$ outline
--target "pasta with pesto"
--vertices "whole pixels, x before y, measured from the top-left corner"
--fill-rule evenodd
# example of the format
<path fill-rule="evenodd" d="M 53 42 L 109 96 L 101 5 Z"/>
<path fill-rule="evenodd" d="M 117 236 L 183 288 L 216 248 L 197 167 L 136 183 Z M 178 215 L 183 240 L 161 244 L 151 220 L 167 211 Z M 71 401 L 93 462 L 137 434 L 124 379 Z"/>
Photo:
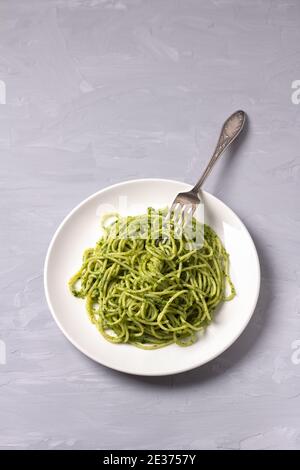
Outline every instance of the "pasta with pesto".
<path fill-rule="evenodd" d="M 102 222 L 103 234 L 94 248 L 89 248 L 84 252 L 81 269 L 69 280 L 69 286 L 73 295 L 86 300 L 86 308 L 90 319 L 97 327 L 104 338 L 113 343 L 126 343 L 145 349 L 156 349 L 175 343 L 180 346 L 189 346 L 197 340 L 197 332 L 205 329 L 213 319 L 216 308 L 224 301 L 231 300 L 235 295 L 235 290 L 229 274 L 229 256 L 216 233 L 207 225 L 202 226 L 204 233 L 202 246 L 192 246 L 183 232 L 181 237 L 176 236 L 176 227 L 172 219 L 166 224 L 166 210 L 156 210 L 149 208 L 147 214 L 123 217 L 117 214 L 105 216 Z M 201 229 L 200 223 L 193 218 L 192 223 L 195 230 Z M 152 227 L 156 227 L 154 237 Z"/>

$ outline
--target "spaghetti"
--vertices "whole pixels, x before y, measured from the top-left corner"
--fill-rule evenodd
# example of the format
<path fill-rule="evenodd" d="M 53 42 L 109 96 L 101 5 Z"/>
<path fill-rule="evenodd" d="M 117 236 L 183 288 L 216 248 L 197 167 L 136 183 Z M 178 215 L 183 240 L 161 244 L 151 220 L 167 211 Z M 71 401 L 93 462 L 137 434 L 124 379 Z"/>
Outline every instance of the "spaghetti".
<path fill-rule="evenodd" d="M 231 300 L 235 295 L 235 290 L 229 275 L 229 256 L 215 232 L 207 225 L 202 226 L 204 233 L 202 247 L 191 247 L 183 232 L 181 237 L 176 236 L 175 224 L 172 218 L 166 225 L 165 220 L 166 211 L 149 208 L 146 215 L 122 217 L 117 214 L 105 216 L 101 224 L 104 232 L 95 247 L 85 250 L 81 268 L 69 281 L 70 290 L 74 296 L 86 299 L 86 308 L 91 321 L 95 324 L 103 336 L 112 343 L 128 343 L 144 349 L 156 349 L 174 343 L 180 346 L 189 346 L 197 340 L 197 332 L 203 330 L 213 319 L 213 313 L 221 302 Z M 201 229 L 200 224 L 193 218 L 192 224 L 195 230 Z M 155 226 L 155 236 L 152 235 Z"/>

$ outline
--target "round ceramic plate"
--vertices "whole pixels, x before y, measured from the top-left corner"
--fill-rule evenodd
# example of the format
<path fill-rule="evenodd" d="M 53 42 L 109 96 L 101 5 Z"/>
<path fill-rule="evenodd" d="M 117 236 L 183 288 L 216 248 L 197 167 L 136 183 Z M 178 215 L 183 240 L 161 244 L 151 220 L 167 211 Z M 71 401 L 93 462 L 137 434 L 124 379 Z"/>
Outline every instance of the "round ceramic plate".
<path fill-rule="evenodd" d="M 46 297 L 53 316 L 59 327 L 68 339 L 84 354 L 103 365 L 123 372 L 140 375 L 165 375 L 178 373 L 192 369 L 204 364 L 221 354 L 240 336 L 253 314 L 258 298 L 260 282 L 260 270 L 258 256 L 253 242 L 245 226 L 233 211 L 218 199 L 207 192 L 203 192 L 205 223 L 209 224 L 221 238 L 230 256 L 230 272 L 238 295 L 232 301 L 223 303 L 216 313 L 214 320 L 195 344 L 185 348 L 174 345 L 153 351 L 142 350 L 130 345 L 112 344 L 104 339 L 94 325 L 90 322 L 85 309 L 85 301 L 72 296 L 68 288 L 68 279 L 80 268 L 83 251 L 88 247 L 93 247 L 100 236 L 100 219 L 103 214 L 116 210 L 123 215 L 143 213 L 149 207 L 160 208 L 170 205 L 177 193 L 192 188 L 185 183 L 160 179 L 140 179 L 113 185 L 98 192 L 82 202 L 62 222 L 51 241 L 46 258 L 44 276 Z"/>

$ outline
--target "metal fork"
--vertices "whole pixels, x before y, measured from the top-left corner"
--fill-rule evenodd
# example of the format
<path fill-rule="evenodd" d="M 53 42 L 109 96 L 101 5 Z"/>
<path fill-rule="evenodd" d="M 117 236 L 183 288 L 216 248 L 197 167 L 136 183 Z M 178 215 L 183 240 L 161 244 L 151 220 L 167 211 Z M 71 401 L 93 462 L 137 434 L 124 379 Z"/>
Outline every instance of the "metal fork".
<path fill-rule="evenodd" d="M 190 191 L 178 193 L 174 200 L 166 218 L 168 219 L 172 217 L 175 225 L 184 224 L 187 219 L 191 219 L 197 207 L 201 201 L 199 196 L 199 192 L 204 182 L 210 173 L 214 165 L 223 153 L 237 137 L 240 133 L 244 126 L 246 118 L 246 112 L 239 110 L 232 114 L 224 123 L 215 150 L 202 175 L 197 183 Z"/>

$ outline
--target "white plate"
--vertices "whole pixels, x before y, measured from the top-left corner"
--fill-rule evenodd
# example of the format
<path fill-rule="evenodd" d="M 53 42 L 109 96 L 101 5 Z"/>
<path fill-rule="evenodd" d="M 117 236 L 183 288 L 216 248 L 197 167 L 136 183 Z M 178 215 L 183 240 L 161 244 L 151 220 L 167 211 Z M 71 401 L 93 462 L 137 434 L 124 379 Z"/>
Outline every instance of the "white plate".
<path fill-rule="evenodd" d="M 80 268 L 83 250 L 94 246 L 100 235 L 99 223 L 101 215 L 115 208 L 125 215 L 145 212 L 149 205 L 156 208 L 168 206 L 178 192 L 190 189 L 189 185 L 181 182 L 159 179 L 140 179 L 113 185 L 94 194 L 77 206 L 62 222 L 51 241 L 46 258 L 44 276 L 46 297 L 53 316 L 60 328 L 73 345 L 89 357 L 106 366 L 123 372 L 140 375 L 164 375 L 173 374 L 189 370 L 204 364 L 216 357 L 228 348 L 242 334 L 254 311 L 259 293 L 260 279 L 260 270 L 258 257 L 253 241 L 244 225 L 234 212 L 218 199 L 207 192 L 203 192 L 205 212 L 205 222 L 211 226 L 221 238 L 230 256 L 230 272 L 238 295 L 231 301 L 222 304 L 213 322 L 207 329 L 205 334 L 194 345 L 184 348 L 174 345 L 152 351 L 145 351 L 129 345 L 118 345 L 107 342 L 89 320 L 85 308 L 85 301 L 72 296 L 67 285 L 69 278 Z"/>

